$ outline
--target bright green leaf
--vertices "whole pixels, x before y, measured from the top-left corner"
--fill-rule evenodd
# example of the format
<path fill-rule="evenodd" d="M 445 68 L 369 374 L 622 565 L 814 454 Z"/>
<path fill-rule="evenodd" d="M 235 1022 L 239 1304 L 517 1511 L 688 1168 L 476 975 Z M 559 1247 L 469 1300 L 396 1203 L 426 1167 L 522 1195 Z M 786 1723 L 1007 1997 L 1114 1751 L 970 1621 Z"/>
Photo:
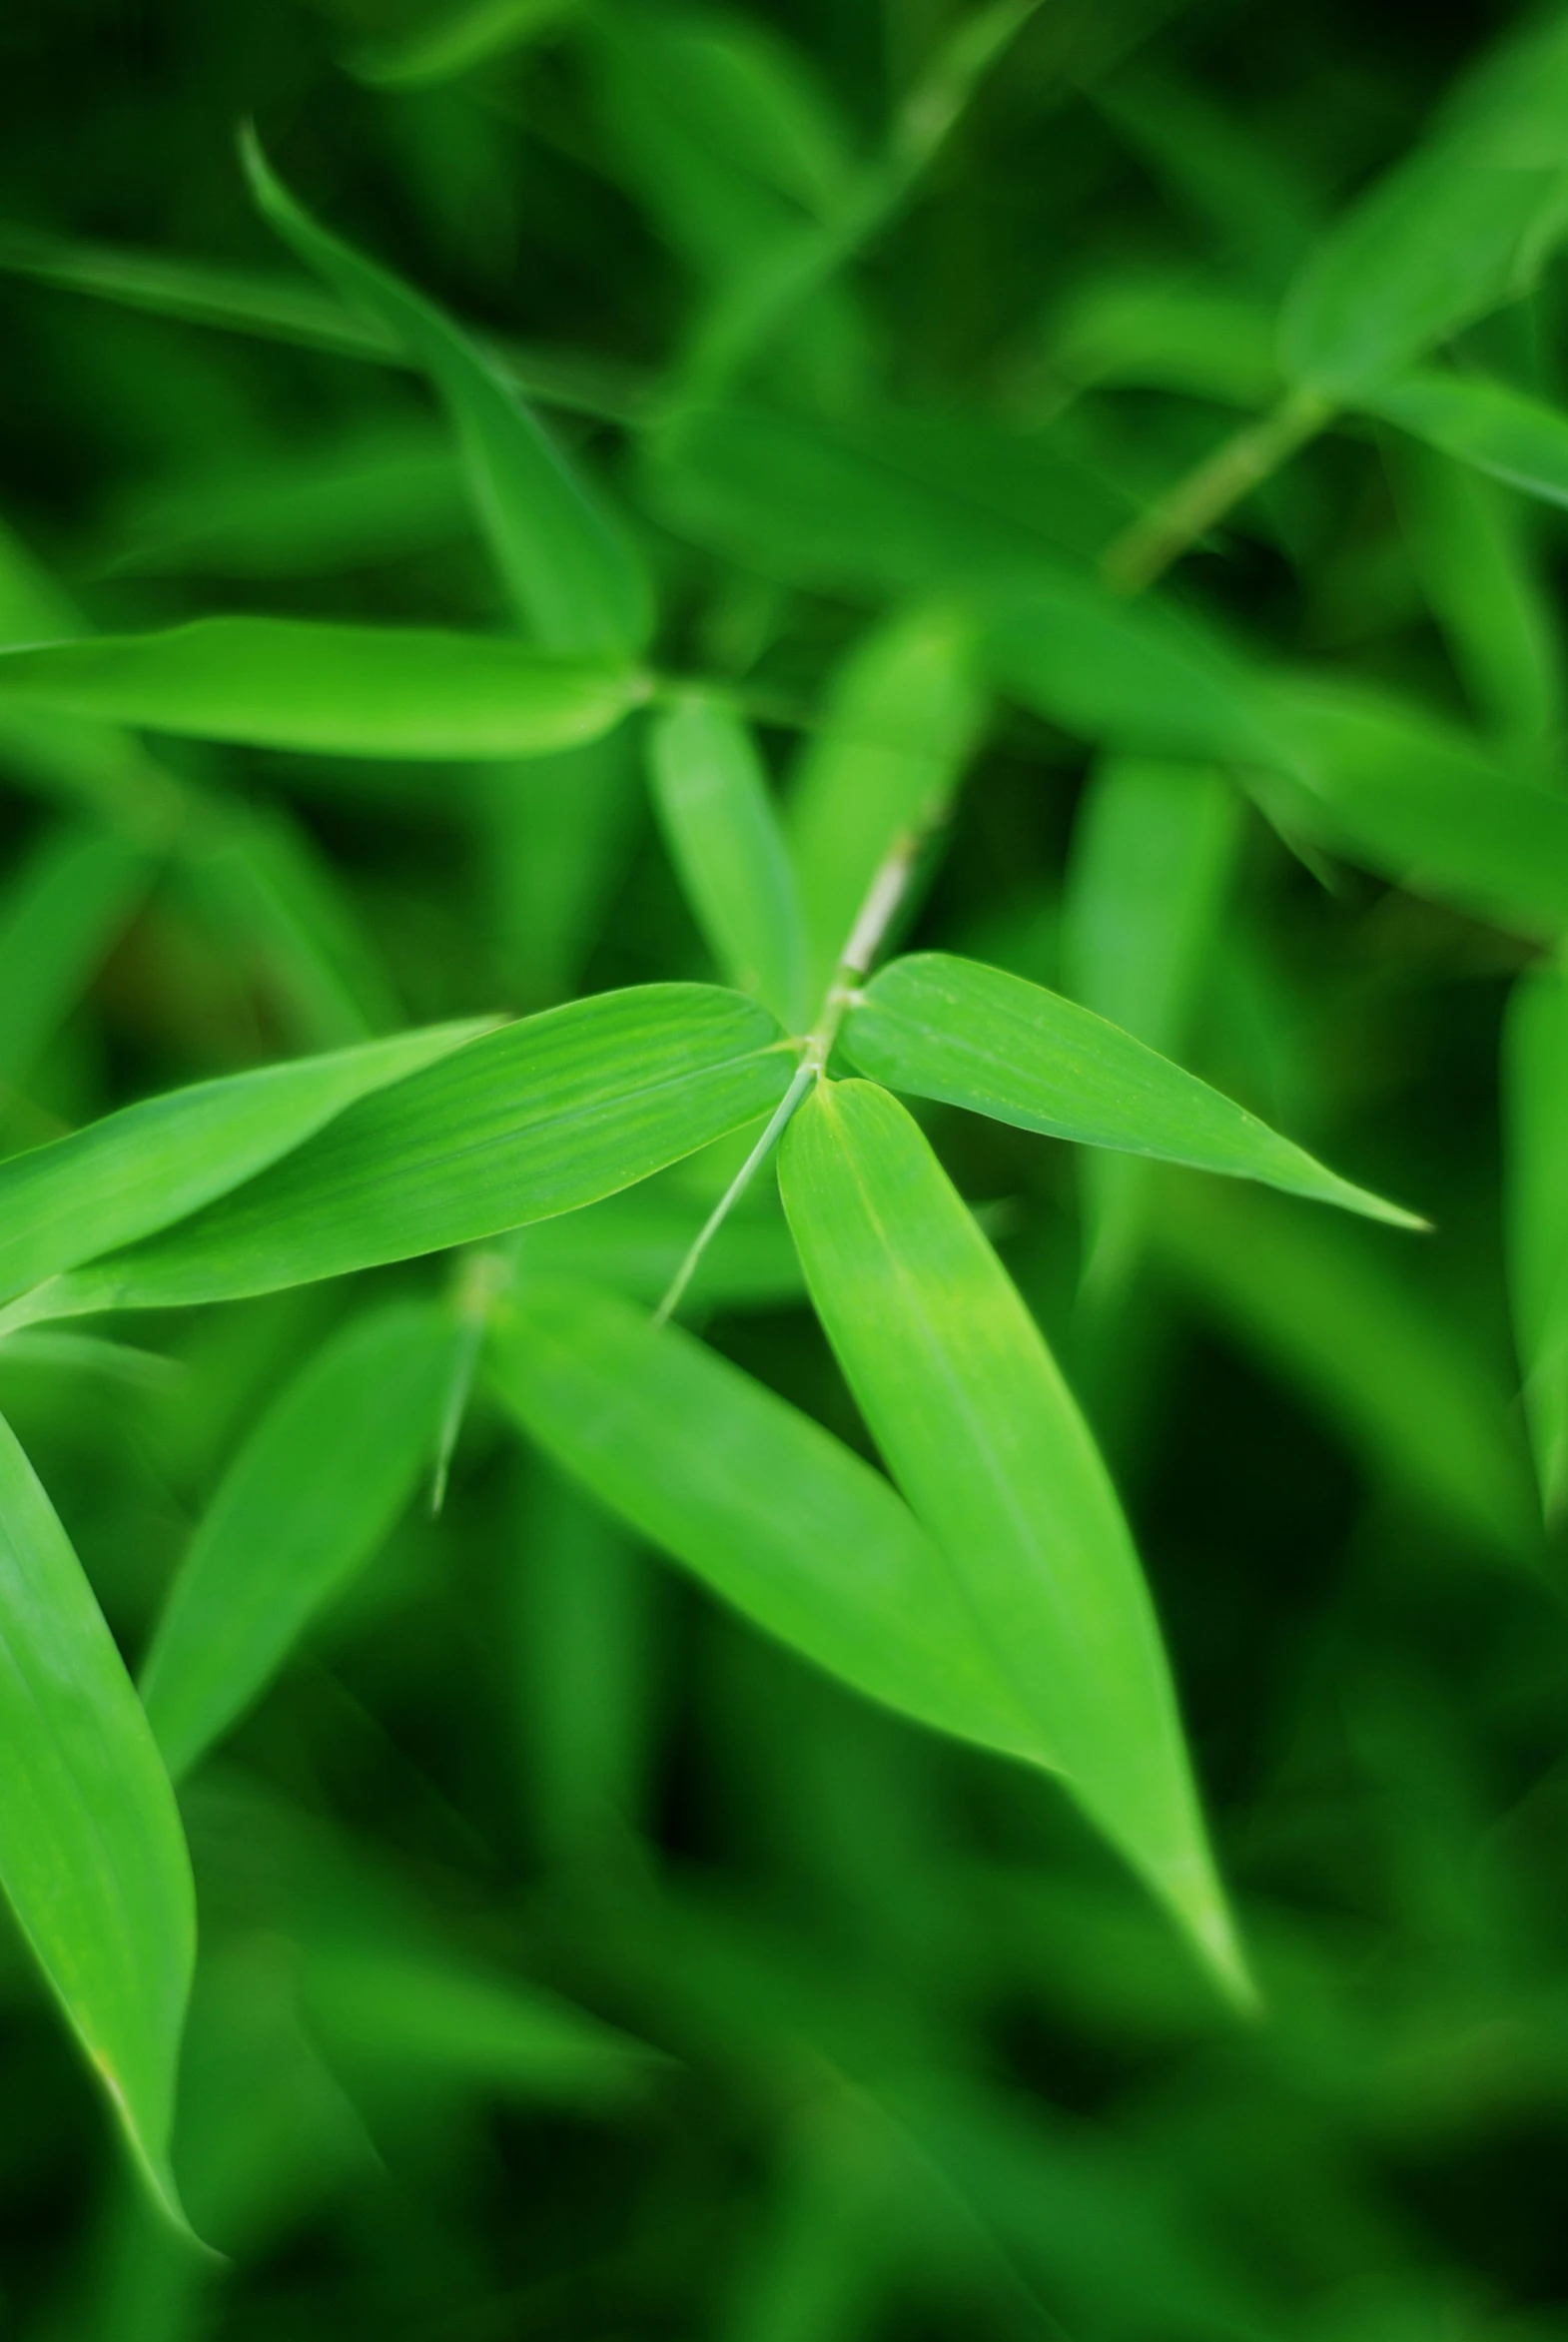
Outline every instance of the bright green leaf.
<path fill-rule="evenodd" d="M 311 1359 L 264 1415 L 234 1461 L 204 1514 L 167 1599 L 141 1676 L 141 1696 L 168 1770 L 178 1780 L 254 1703 L 309 1625 L 377 1552 L 427 1468 L 455 1330 L 449 1315 L 431 1305 L 394 1303 L 350 1322 Z"/>
<path fill-rule="evenodd" d="M 650 726 L 649 755 L 654 801 L 669 850 L 697 921 L 722 971 L 730 981 L 760 998 L 787 1030 L 800 1031 L 808 1016 L 804 938 L 795 879 L 759 755 L 744 723 L 716 700 L 693 691 L 658 713 Z"/>
<path fill-rule="evenodd" d="M 171 1306 L 269 1291 L 461 1244 L 577 1208 L 633 1183 L 778 1105 L 794 1066 L 768 1013 L 737 995 L 696 985 L 658 985 L 590 997 L 487 1034 L 374 1101 L 367 1099 L 295 1156 L 170 1234 L 46 1287 L 24 1305 L 32 1316 L 120 1306 Z"/>
<path fill-rule="evenodd" d="M 0 1421 L 0 1720 L 6 1787 L 0 1806 L 0 1883 L 48 1983 L 108 2096 L 139 2166 L 168 2215 L 183 2222 L 168 2161 L 179 2047 L 195 1954 L 195 1897 L 185 1842 L 171 1786 L 131 1682 L 68 1538 L 10 1427 Z"/>
<path fill-rule="evenodd" d="M 1423 1225 L 1416 1216 L 1345 1180 L 1214 1090 L 1134 1037 L 1074 1002 L 1005 971 L 931 952 L 895 960 L 876 977 L 848 1014 L 841 1038 L 847 1056 L 875 1081 L 1058 1138 L 1126 1151 L 1269 1184 L 1403 1226 Z"/>
<path fill-rule="evenodd" d="M 954 1569 L 982 1637 L 1055 1765 L 1091 1816 L 1181 1920 L 1226 1987 L 1245 1998 L 1245 1971 L 1209 1853 L 1157 1620 L 1119 1503 L 1090 1434 L 1034 1321 L 916 1126 L 896 1101 L 870 1083 L 821 1086 L 799 1111 L 784 1141 L 780 1182 L 813 1297 L 850 1384 L 901 1488 Z"/>
<path fill-rule="evenodd" d="M 253 192 L 263 215 L 296 252 L 353 306 L 382 322 L 425 371 L 445 405 L 465 460 L 476 513 L 519 611 L 547 649 L 573 655 L 626 654 L 644 643 L 653 622 L 648 584 L 617 525 L 520 402 L 494 362 L 437 309 L 318 225 L 277 180 L 252 133 L 247 132 L 242 152 Z"/>
<path fill-rule="evenodd" d="M 1525 493 L 1557 505 L 1568 504 L 1568 414 L 1505 384 L 1431 368 L 1404 375 L 1365 393 L 1359 405 L 1445 453 Z"/>
<path fill-rule="evenodd" d="M 380 88 L 422 89 L 453 79 L 549 31 L 576 8 L 577 0 L 459 0 L 459 5 L 437 9 L 400 36 L 362 50 L 352 61 L 356 76 Z"/>
<path fill-rule="evenodd" d="M 0 652 L 0 705 L 279 749 L 370 757 L 502 758 L 561 749 L 608 731 L 647 690 L 641 677 L 613 663 L 547 656 L 503 637 L 398 627 L 362 627 L 264 617 L 214 617 L 155 633 L 64 642 Z"/>
<path fill-rule="evenodd" d="M 473 1021 L 414 1032 L 324 1056 L 203 1083 L 122 1110 L 79 1132 L 0 1163 L 0 1294 L 17 1291 L 75 1263 L 142 1237 L 196 1210 L 299 1146 L 359 1099 L 430 1065 L 485 1030 L 483 1022 Z"/>
<path fill-rule="evenodd" d="M 1047 347 L 1052 368 L 1070 383 L 1159 389 L 1252 408 L 1272 404 L 1280 394 L 1272 314 L 1267 307 L 1223 290 L 1178 278 L 1096 273 L 1054 315 Z"/>
<path fill-rule="evenodd" d="M 528 1276 L 500 1310 L 491 1347 L 498 1393 L 532 1439 L 599 1499 L 760 1627 L 866 1695 L 945 1732 L 1018 1755 L 1041 1757 L 1032 1720 L 976 1627 L 955 1577 L 886 1480 L 821 1427 L 675 1326 L 658 1327 L 627 1303 L 585 1285 Z"/>

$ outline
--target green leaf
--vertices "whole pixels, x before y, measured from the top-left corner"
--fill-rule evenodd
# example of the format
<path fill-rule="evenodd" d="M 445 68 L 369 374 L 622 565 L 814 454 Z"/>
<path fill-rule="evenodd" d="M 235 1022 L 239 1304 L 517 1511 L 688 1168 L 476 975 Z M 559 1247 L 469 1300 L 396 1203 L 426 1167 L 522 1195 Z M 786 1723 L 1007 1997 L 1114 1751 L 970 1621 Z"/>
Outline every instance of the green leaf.
<path fill-rule="evenodd" d="M 1160 1259 L 1204 1308 L 1234 1330 L 1337 1427 L 1379 1480 L 1391 1483 L 1483 1550 L 1534 1567 L 1539 1559 L 1540 1531 L 1526 1467 L 1501 1390 L 1437 1300 L 1342 1223 L 1309 1218 L 1257 1195 L 1165 1181 L 1149 1234 Z"/>
<path fill-rule="evenodd" d="M 1557 505 L 1568 505 L 1568 414 L 1502 382 L 1425 368 L 1369 390 L 1358 401 L 1363 408 L 1460 461 L 1527 494 Z"/>
<path fill-rule="evenodd" d="M 894 848 L 915 842 L 946 813 L 966 761 L 976 746 L 986 707 L 975 677 L 974 627 L 949 608 L 921 607 L 886 621 L 858 644 L 834 677 L 827 708 L 801 759 L 789 804 L 789 836 L 806 920 L 811 1001 L 819 1003 L 834 975 L 873 881 Z"/>
<path fill-rule="evenodd" d="M 1071 383 L 1159 389 L 1251 408 L 1272 405 L 1281 393 L 1270 309 L 1220 288 L 1177 278 L 1098 273 L 1073 294 L 1054 317 L 1047 347 L 1053 369 Z"/>
<path fill-rule="evenodd" d="M 932 952 L 895 960 L 878 975 L 851 1009 L 840 1036 L 847 1056 L 875 1081 L 1054 1137 L 1121 1150 L 1268 1184 L 1404 1227 L 1424 1225 L 1415 1215 L 1342 1178 L 1204 1083 L 1106 1020 L 1062 996 L 998 969 Z"/>
<path fill-rule="evenodd" d="M 654 1304 L 665 1294 L 702 1226 L 705 1214 L 691 1205 L 641 1188 L 527 1229 L 518 1239 L 515 1257 L 525 1272 L 586 1279 Z M 763 1307 L 800 1298 L 803 1288 L 798 1258 L 784 1222 L 776 1210 L 766 1211 L 732 1210 L 708 1242 L 690 1283 L 694 1306 Z"/>
<path fill-rule="evenodd" d="M 1166 1057 L 1182 1056 L 1240 844 L 1242 801 L 1225 776 L 1206 766 L 1108 757 L 1093 774 L 1076 819 L 1064 904 L 1063 959 L 1068 991 L 1088 1008 Z M 1124 1279 L 1138 1252 L 1152 1196 L 1149 1169 L 1127 1154 L 1092 1149 L 1080 1161 L 1085 1216 L 1084 1285 L 1104 1293 Z"/>
<path fill-rule="evenodd" d="M 1507 1226 L 1511 1293 L 1518 1351 L 1524 1372 L 1523 1401 L 1548 1518 L 1557 1519 L 1568 1504 L 1568 975 L 1559 963 L 1547 963 L 1520 978 L 1507 1013 L 1503 1060 L 1505 1127 L 1508 1145 Z"/>
<path fill-rule="evenodd" d="M 192 1086 L 117 1112 L 79 1132 L 0 1163 L 0 1293 L 10 1293 L 101 1252 L 126 1244 L 193 1212 L 297 1147 L 359 1099 L 430 1065 L 485 1030 L 483 1020 L 430 1028 L 323 1056 Z"/>
<path fill-rule="evenodd" d="M 1052 552 L 1094 553 L 1135 513 L 1136 501 L 1058 448 L 1048 433 L 1023 434 L 930 410 L 877 408 L 829 417 L 728 403 L 683 412 L 644 440 L 645 492 L 656 513 L 679 533 L 784 583 L 861 599 L 905 601 L 916 590 L 950 591 L 966 582 L 1024 575 Z"/>
<path fill-rule="evenodd" d="M 1404 439 L 1385 450 L 1396 499 L 1424 592 L 1479 717 L 1506 743 L 1524 754 L 1546 749 L 1561 726 L 1564 686 L 1555 608 L 1531 539 L 1529 511 L 1474 470 L 1429 446 Z"/>
<path fill-rule="evenodd" d="M 588 956 L 637 839 L 642 793 L 639 764 L 641 747 L 634 721 L 575 749 L 514 764 L 491 763 L 472 770 L 483 878 L 503 976 L 518 1007 L 544 1008 L 577 991 Z"/>
<path fill-rule="evenodd" d="M 638 2099 L 665 2061 L 645 2044 L 529 1981 L 491 1973 L 446 1952 L 345 1938 L 310 1943 L 301 1972 L 301 2006 L 310 2029 L 351 2086 L 412 2088 L 422 2094 L 450 2085 L 500 2090 L 527 2103 L 600 2112 Z"/>
<path fill-rule="evenodd" d="M 1026 589 L 997 595 L 985 645 L 987 667 L 1000 688 L 1063 729 L 1131 751 L 1223 759 L 1270 757 L 1270 738 L 1253 702 L 1254 680 L 1225 645 L 1191 618 L 1148 601 L 1133 607 L 1089 574 L 1041 565 Z"/>
<path fill-rule="evenodd" d="M 70 827 L 51 831 L 30 856 L 0 903 L 0 1085 L 11 1090 L 25 1085 L 38 1055 L 79 998 L 151 880 L 153 867 L 147 854 L 131 842 L 111 833 Z"/>
<path fill-rule="evenodd" d="M 577 0 L 460 0 L 457 6 L 436 9 L 406 32 L 359 51 L 351 63 L 357 77 L 380 88 L 426 89 L 457 77 L 548 32 L 577 8 Z"/>
<path fill-rule="evenodd" d="M 1117 1498 L 1089 1432 L 1035 1323 L 913 1121 L 887 1093 L 866 1082 L 821 1086 L 796 1115 L 783 1144 L 780 1182 L 814 1301 L 855 1395 L 899 1485 L 954 1569 L 985 1642 L 1057 1769 L 1094 1820 L 1179 1918 L 1225 1987 L 1244 2000 L 1249 1987 L 1206 1842 L 1157 1620 Z"/>
<path fill-rule="evenodd" d="M 1034 1723 L 976 1626 L 956 1578 L 885 1479 L 813 1421 L 675 1326 L 659 1326 L 623 1301 L 582 1284 L 525 1276 L 497 1314 L 490 1359 L 498 1394 L 532 1439 L 581 1485 L 757 1625 L 869 1697 L 942 1731 L 1017 1755 L 1042 1759 Z"/>
<path fill-rule="evenodd" d="M 723 974 L 741 989 L 754 993 L 789 1032 L 802 1030 L 807 1019 L 805 944 L 795 879 L 759 755 L 743 721 L 713 698 L 692 690 L 655 716 L 650 728 L 649 755 L 654 801 L 672 859 L 696 919 Z"/>
<path fill-rule="evenodd" d="M 767 1012 L 737 995 L 697 985 L 656 985 L 584 999 L 490 1033 L 374 1100 L 366 1099 L 291 1158 L 162 1239 L 112 1257 L 29 1298 L 29 1314 L 57 1315 L 120 1306 L 173 1306 L 269 1291 L 466 1243 L 591 1203 L 644 1177 L 778 1106 L 794 1067 Z"/>
<path fill-rule="evenodd" d="M 1307 260 L 1288 293 L 1281 319 L 1281 361 L 1291 380 L 1327 398 L 1355 403 L 1468 323 L 1526 292 L 1568 224 L 1568 151 L 1558 131 L 1538 140 L 1526 135 L 1531 121 L 1550 118 L 1568 99 L 1568 38 L 1560 21 L 1550 22 L 1538 47 L 1533 33 L 1486 66 L 1454 103 L 1450 119 L 1342 214 Z M 1513 70 L 1528 58 L 1528 73 Z"/>
<path fill-rule="evenodd" d="M 178 1780 L 252 1706 L 316 1615 L 335 1599 L 382 1545 L 428 1465 L 455 1332 L 451 1316 L 432 1305 L 398 1302 L 352 1321 L 316 1353 L 267 1411 L 231 1465 L 198 1527 L 160 1616 L 139 1684 L 149 1719 L 170 1774 Z"/>
<path fill-rule="evenodd" d="M 364 312 L 322 296 L 308 286 L 256 272 L 233 270 L 117 247 L 95 246 L 15 228 L 0 229 L 0 271 L 139 311 L 394 368 L 417 364 L 390 327 Z M 639 393 L 619 369 L 506 345 L 490 354 L 502 379 L 516 394 L 570 410 L 626 422 L 639 411 Z"/>
<path fill-rule="evenodd" d="M 195 1954 L 195 1897 L 187 1851 L 172 1789 L 133 1687 L 68 1538 L 10 1427 L 0 1420 L 0 1736 L 7 1792 L 0 1804 L 0 1883 L 37 1961 L 111 2103 L 137 2164 L 167 2215 L 184 2225 L 169 2165 L 177 2060 Z"/>
<path fill-rule="evenodd" d="M 31 709 L 267 748 L 370 757 L 502 758 L 561 749 L 609 731 L 647 691 L 640 676 L 611 662 L 549 657 L 503 637 L 398 627 L 362 627 L 264 617 L 213 617 L 160 632 L 54 643 L 0 652 L 0 709 Z"/>
<path fill-rule="evenodd" d="M 435 307 L 321 228 L 277 180 L 252 132 L 246 131 L 241 151 L 254 196 L 265 217 L 291 247 L 353 306 L 386 325 L 428 376 L 446 408 L 465 461 L 477 517 L 520 614 L 548 649 L 574 655 L 622 655 L 642 646 L 652 626 L 648 584 L 617 524 L 522 405 L 494 362 Z"/>
<path fill-rule="evenodd" d="M 1529 784 L 1463 731 L 1387 694 L 1356 685 L 1293 679 L 1257 685 L 1256 716 L 1271 734 L 1270 770 L 1256 785 L 1268 811 L 1322 846 L 1343 854 L 1416 893 L 1493 921 L 1514 933 L 1549 938 L 1568 928 L 1568 797 Z"/>

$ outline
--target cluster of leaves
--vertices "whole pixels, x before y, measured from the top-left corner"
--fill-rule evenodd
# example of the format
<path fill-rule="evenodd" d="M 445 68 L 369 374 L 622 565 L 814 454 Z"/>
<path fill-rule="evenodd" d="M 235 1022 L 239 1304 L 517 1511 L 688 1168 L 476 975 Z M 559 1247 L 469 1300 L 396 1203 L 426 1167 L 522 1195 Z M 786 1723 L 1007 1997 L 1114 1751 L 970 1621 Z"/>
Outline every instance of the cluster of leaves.
<path fill-rule="evenodd" d="M 99 2241 L 16 2281 L 53 2335 L 661 2331 L 818 2342 L 875 2333 L 1550 2338 L 1555 2224 L 1509 2158 L 1561 2152 L 1567 1922 L 1548 1859 L 1559 1788 L 1568 1382 L 1568 784 L 1551 562 L 1568 473 L 1552 255 L 1568 231 L 1568 15 L 1456 39 L 1456 77 L 1419 120 L 1425 60 L 1336 53 L 1310 7 L 1282 44 L 1230 8 L 851 10 L 820 24 L 622 0 L 466 0 L 392 21 L 344 5 L 165 34 L 192 87 L 131 139 L 135 184 L 211 179 L 233 248 L 281 240 L 296 272 L 126 245 L 90 241 L 37 130 L 21 133 L 0 263 L 34 366 L 11 418 L 23 529 L 0 542 L 0 753 L 17 856 L 0 908 L 0 1849 L 17 2071 L 17 2216 L 41 2186 Z M 1291 102 L 1352 64 L 1370 93 L 1329 138 Z M 45 1986 L 121 2136 L 113 2162 L 43 2011 Z M 466 317 L 498 308 L 558 337 L 522 345 Z"/>

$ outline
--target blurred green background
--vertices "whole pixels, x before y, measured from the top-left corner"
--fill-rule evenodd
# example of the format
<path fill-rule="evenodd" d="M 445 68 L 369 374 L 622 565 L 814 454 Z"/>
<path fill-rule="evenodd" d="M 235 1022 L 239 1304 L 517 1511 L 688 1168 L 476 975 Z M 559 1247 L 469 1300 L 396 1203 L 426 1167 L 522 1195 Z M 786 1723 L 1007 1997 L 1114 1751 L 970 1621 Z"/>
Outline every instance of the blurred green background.
<path fill-rule="evenodd" d="M 1106 1445 L 1156 1589 L 1219 1846 L 1268 2003 L 1250 2027 L 1221 2007 L 1165 1921 L 1048 1783 L 885 1718 L 734 1621 L 510 1443 L 480 1393 L 438 1519 L 421 1506 L 184 1798 L 204 1931 L 176 2157 L 194 2224 L 232 2259 L 198 2266 L 145 2211 L 19 1947 L 0 1960 L 0 2315 L 49 2341 L 391 2335 L 416 2342 L 1281 2337 L 1293 2342 L 1533 2342 L 1568 2333 L 1568 1630 L 1532 1556 L 1499 1210 L 1498 1026 L 1522 944 L 1288 845 L 1237 811 L 1174 980 L 1165 1047 L 1293 1134 L 1439 1222 L 1417 1245 L 1276 1198 L 1168 1183 L 1147 1240 L 1101 1292 L 1080 1288 L 1079 1163 L 1068 1149 L 934 1109 L 925 1120 L 1063 1357 Z M 419 384 L 344 339 L 249 206 L 234 147 L 244 117 L 315 210 L 505 347 L 559 433 L 626 501 L 663 591 L 663 662 L 743 686 L 780 776 L 865 608 L 961 567 L 976 531 L 1133 513 L 1271 394 L 1270 309 L 1321 222 L 1413 139 L 1444 85 L 1516 11 L 1227 0 L 1061 0 L 966 20 L 948 0 L 391 8 L 380 0 L 22 0 L 0 28 L 0 496 L 6 633 L 153 627 L 210 609 L 503 624 L 447 441 Z M 568 802 L 545 770 L 351 764 L 159 743 L 158 766 L 48 773 L 14 731 L 1 736 L 0 1143 L 17 1149 L 167 1085 L 415 1022 L 709 970 L 630 766 L 592 758 Z M 1195 590 L 1267 649 L 1409 690 L 1475 721 L 1543 776 L 1558 753 L 1560 521 L 1365 425 L 1311 446 L 1191 564 Z M 124 1649 L 137 1656 L 193 1519 L 246 1429 L 343 1306 L 331 1286 L 140 1326 L 151 1356 L 109 1377 L 41 1335 L 0 1347 L 0 1402 L 37 1459 Z M 991 732 L 907 934 L 1077 990 L 1108 945 L 1074 924 L 1098 781 L 1080 744 L 1016 712 Z M 733 388 L 781 429 L 762 454 L 691 458 L 647 426 L 659 400 L 696 383 L 784 233 L 816 219 L 839 237 L 828 266 Z M 761 1195 L 750 1297 L 705 1309 L 707 1338 L 864 1449 L 868 1445 Z M 1563 285 L 1551 278 L 1472 333 L 1478 362 L 1551 397 L 1562 390 Z M 798 485 L 785 452 L 798 419 L 885 474 L 883 504 Z M 240 330 L 254 279 L 294 288 L 293 336 Z M 716 1192 L 731 1157 L 665 1175 L 683 1209 Z M 942 503 L 931 549 L 899 502 L 910 475 Z"/>

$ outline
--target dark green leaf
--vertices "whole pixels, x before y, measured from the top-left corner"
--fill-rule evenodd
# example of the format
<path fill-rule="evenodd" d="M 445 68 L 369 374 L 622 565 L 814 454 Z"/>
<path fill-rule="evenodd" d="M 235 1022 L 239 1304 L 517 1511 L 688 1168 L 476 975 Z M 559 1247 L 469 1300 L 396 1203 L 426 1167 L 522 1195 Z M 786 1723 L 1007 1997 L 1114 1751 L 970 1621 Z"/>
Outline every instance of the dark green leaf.
<path fill-rule="evenodd" d="M 1508 1231 L 1512 1295 L 1517 1344 L 1524 1373 L 1523 1400 L 1547 1515 L 1557 1519 L 1568 1502 L 1568 976 L 1559 964 L 1549 962 L 1521 978 L 1510 1005 L 1505 1032 L 1504 1099 L 1509 1155 Z"/>

